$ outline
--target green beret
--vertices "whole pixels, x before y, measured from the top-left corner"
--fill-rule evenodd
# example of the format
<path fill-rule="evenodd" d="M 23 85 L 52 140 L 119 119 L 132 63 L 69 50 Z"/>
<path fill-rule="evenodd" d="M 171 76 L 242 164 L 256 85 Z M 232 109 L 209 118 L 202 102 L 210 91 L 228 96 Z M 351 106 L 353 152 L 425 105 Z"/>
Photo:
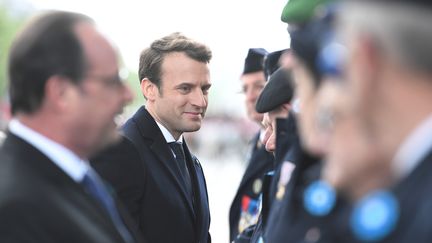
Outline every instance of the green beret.
<path fill-rule="evenodd" d="M 331 0 L 289 0 L 285 6 L 282 13 L 281 18 L 282 22 L 290 24 L 299 24 L 307 22 L 311 19 L 314 14 L 316 7 L 333 1 Z"/>

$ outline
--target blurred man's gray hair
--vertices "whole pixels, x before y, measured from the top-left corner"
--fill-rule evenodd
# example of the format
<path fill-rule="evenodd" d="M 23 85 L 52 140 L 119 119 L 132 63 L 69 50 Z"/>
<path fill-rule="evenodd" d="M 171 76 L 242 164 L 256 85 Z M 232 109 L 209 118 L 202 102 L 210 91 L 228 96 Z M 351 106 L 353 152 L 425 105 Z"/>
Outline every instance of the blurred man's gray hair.
<path fill-rule="evenodd" d="M 404 65 L 411 68 L 428 73 L 432 72 L 432 10 L 413 4 L 385 4 L 385 2 L 367 1 L 352 1 L 345 3 L 344 11 L 341 11 L 340 22 L 343 32 L 349 39 L 364 35 L 371 37 L 374 44 L 388 56 L 400 62 Z"/>

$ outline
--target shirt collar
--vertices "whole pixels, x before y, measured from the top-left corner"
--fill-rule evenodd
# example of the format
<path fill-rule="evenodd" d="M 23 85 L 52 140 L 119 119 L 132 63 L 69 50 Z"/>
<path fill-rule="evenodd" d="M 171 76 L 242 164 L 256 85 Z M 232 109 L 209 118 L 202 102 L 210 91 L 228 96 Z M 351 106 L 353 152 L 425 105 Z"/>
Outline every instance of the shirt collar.
<path fill-rule="evenodd" d="M 167 143 L 176 142 L 182 144 L 183 139 L 183 135 L 181 135 L 177 141 L 176 141 L 172 135 L 163 125 L 156 121 L 156 122 L 164 137 Z"/>
<path fill-rule="evenodd" d="M 12 119 L 9 124 L 9 131 L 15 135 L 19 137 L 30 144 L 36 148 L 45 155 L 51 160 L 62 170 L 68 175 L 75 181 L 79 183 L 83 180 L 84 174 L 90 169 L 88 161 L 84 161 L 78 156 L 70 150 L 62 145 L 46 137 L 34 130 L 26 126 L 16 119 Z"/>
<path fill-rule="evenodd" d="M 401 179 L 405 177 L 416 168 L 416 167 L 424 158 L 431 149 L 432 151 L 432 114 L 421 123 L 420 123 L 401 145 L 398 150 L 393 160 L 393 164 L 392 164 L 394 172 L 398 179 Z"/>

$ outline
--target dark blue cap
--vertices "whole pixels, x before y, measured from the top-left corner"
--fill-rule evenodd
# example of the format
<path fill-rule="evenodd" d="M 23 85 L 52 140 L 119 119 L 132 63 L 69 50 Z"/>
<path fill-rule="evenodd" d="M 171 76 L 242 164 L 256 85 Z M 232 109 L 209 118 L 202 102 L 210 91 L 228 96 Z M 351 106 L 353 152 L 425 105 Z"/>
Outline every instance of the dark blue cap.
<path fill-rule="evenodd" d="M 279 61 L 282 54 L 289 49 L 284 49 L 278 51 L 272 52 L 266 55 L 265 59 L 264 60 L 264 68 L 266 80 L 268 80 L 271 74 L 272 74 L 280 67 L 280 63 Z"/>
<path fill-rule="evenodd" d="M 304 62 L 305 64 L 314 76 L 314 80 L 318 86 L 319 82 L 320 83 L 322 75 L 319 64 L 319 57 L 322 50 L 325 45 L 329 42 L 328 40 L 333 38 L 333 26 L 336 8 L 332 9 L 329 9 L 328 14 L 314 20 L 301 27 L 290 32 L 291 42 L 291 48 L 295 56 Z"/>
<path fill-rule="evenodd" d="M 246 74 L 264 70 L 263 62 L 264 58 L 268 53 L 265 49 L 261 48 L 250 48 L 248 52 L 246 59 L 245 57 L 244 69 L 242 74 Z"/>
<path fill-rule="evenodd" d="M 257 112 L 262 113 L 268 112 L 274 109 L 283 104 L 290 102 L 292 98 L 294 93 L 294 89 L 292 84 L 292 80 L 291 71 L 281 67 L 272 74 L 268 82 L 262 91 L 258 99 L 255 107 Z"/>

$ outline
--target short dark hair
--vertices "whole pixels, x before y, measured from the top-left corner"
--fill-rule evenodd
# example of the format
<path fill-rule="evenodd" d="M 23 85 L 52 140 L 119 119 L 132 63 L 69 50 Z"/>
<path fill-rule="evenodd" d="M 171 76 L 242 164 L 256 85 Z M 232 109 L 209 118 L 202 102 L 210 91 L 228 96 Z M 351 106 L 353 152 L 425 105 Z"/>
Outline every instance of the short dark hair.
<path fill-rule="evenodd" d="M 205 45 L 189 38 L 178 32 L 176 32 L 153 42 L 150 47 L 143 50 L 140 56 L 139 69 L 139 76 L 140 82 L 146 77 L 160 89 L 161 85 L 161 67 L 164 57 L 168 54 L 174 52 L 183 52 L 189 57 L 199 62 L 207 63 L 211 60 L 212 54 L 210 49 Z"/>
<path fill-rule="evenodd" d="M 82 79 L 87 68 L 87 64 L 84 52 L 78 39 L 74 31 L 74 27 L 79 23 L 84 22 L 93 22 L 90 18 L 82 14 L 59 11 L 51 11 L 33 19 L 17 36 L 11 46 L 8 63 L 9 94 L 10 95 L 12 115 L 18 112 L 32 113 L 39 109 L 44 97 L 44 91 L 47 79 L 55 75 L 65 76 L 75 83 L 79 83 Z"/>

